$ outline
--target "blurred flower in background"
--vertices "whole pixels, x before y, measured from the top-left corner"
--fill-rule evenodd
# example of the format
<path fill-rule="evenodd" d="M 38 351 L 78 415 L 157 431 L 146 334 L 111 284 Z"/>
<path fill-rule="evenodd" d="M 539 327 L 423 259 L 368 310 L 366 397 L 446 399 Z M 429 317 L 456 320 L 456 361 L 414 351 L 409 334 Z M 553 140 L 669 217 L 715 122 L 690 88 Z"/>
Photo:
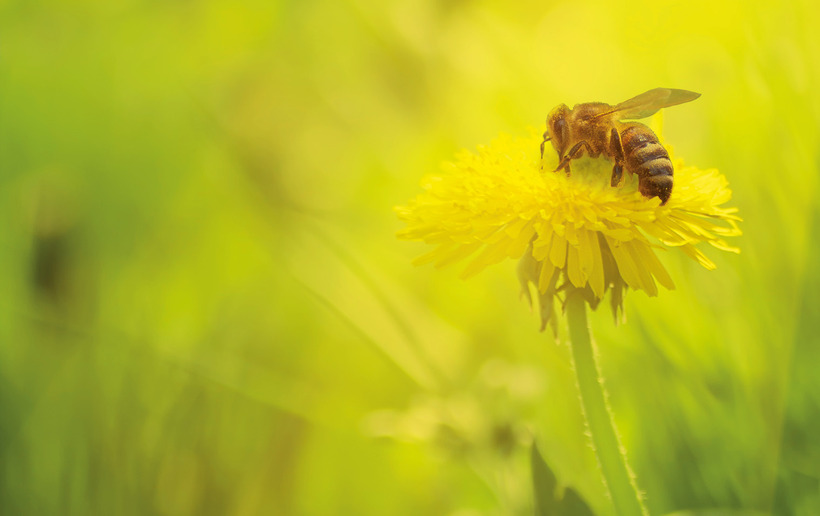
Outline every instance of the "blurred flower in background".
<path fill-rule="evenodd" d="M 555 104 L 618 100 L 659 85 L 703 92 L 703 98 L 667 117 L 663 135 L 690 164 L 720 170 L 730 181 L 745 233 L 732 241 L 744 254 L 709 253 L 722 274 L 712 274 L 682 253 L 665 253 L 662 264 L 678 287 L 657 301 L 637 292 L 624 300 L 630 325 L 595 324 L 619 429 L 652 514 L 710 507 L 818 514 L 820 382 L 816 374 L 820 289 L 820 211 L 818 204 L 820 125 L 818 12 L 812 4 L 797 0 L 778 4 L 638 2 L 627 7 L 598 0 L 496 4 L 428 1 L 273 2 L 260 0 L 142 3 L 0 1 L 0 377 L 0 512 L 11 514 L 481 514 L 502 512 L 502 498 L 456 454 L 447 460 L 424 440 L 376 439 L 360 423 L 374 413 L 400 414 L 432 399 L 448 400 L 472 389 L 484 364 L 494 360 L 539 369 L 546 404 L 510 390 L 510 417 L 532 423 L 542 453 L 561 485 L 573 486 L 599 514 L 609 506 L 585 440 L 566 349 L 538 337 L 509 284 L 515 264 L 498 264 L 470 282 L 408 264 L 426 245 L 395 240 L 400 224 L 391 210 L 457 149 L 540 125 Z"/>
<path fill-rule="evenodd" d="M 475 379 L 463 389 L 444 395 L 425 394 L 413 400 L 406 410 L 383 410 L 372 413 L 364 421 L 364 428 L 368 435 L 425 445 L 443 461 L 459 461 L 469 465 L 496 495 L 500 503 L 499 514 L 531 514 L 533 502 L 529 483 L 521 480 L 529 478 L 529 464 L 521 452 L 529 448 L 534 434 L 531 410 L 543 394 L 545 383 L 541 370 L 529 365 L 516 365 L 492 358 L 480 368 Z"/>

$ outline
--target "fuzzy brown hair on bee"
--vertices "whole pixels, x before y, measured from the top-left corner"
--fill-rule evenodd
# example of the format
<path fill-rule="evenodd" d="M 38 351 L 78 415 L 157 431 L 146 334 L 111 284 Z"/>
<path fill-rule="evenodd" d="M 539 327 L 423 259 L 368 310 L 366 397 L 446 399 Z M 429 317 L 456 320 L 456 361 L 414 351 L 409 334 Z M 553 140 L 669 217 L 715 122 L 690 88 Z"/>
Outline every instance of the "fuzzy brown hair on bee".
<path fill-rule="evenodd" d="M 662 88 L 656 88 L 616 105 L 597 102 L 577 104 L 571 110 L 564 103 L 556 107 L 547 116 L 547 127 L 541 147 L 541 155 L 543 159 L 546 141 L 550 141 L 558 156 L 559 162 L 554 172 L 564 169 L 569 176 L 571 172 L 570 161 L 586 154 L 593 158 L 603 155 L 614 162 L 610 184 L 614 187 L 620 184 L 624 171 L 638 175 L 640 193 L 646 197 L 659 197 L 663 206 L 670 199 L 673 185 L 673 166 L 668 154 L 652 130 L 640 122 L 627 122 L 648 117 L 663 108 L 695 100 L 701 94 L 685 90 Z"/>

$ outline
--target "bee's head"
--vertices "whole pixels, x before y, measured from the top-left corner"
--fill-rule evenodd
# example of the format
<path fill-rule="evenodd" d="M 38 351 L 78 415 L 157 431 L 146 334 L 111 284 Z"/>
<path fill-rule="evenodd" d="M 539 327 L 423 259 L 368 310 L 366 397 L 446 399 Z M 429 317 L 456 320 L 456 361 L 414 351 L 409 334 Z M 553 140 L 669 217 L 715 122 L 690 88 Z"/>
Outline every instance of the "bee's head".
<path fill-rule="evenodd" d="M 569 127 L 567 119 L 570 111 L 566 104 L 560 104 L 553 109 L 549 114 L 546 121 L 547 129 L 545 134 L 545 138 L 550 140 L 555 150 L 560 154 L 566 150 L 566 146 L 569 142 Z"/>

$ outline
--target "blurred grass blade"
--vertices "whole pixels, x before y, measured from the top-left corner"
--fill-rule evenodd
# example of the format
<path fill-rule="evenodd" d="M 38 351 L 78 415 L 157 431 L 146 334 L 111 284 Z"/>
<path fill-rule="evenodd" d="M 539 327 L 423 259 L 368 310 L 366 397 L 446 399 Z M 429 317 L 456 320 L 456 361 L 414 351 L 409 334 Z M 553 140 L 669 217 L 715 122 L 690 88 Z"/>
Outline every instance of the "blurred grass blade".
<path fill-rule="evenodd" d="M 412 324 L 400 313 L 392 299 L 358 260 L 353 255 L 349 250 L 330 235 L 328 231 L 317 224 L 310 224 L 316 237 L 328 248 L 329 252 L 339 260 L 340 264 L 348 269 L 352 275 L 360 281 L 365 290 L 369 292 L 382 308 L 386 316 L 404 338 L 405 345 L 412 351 L 419 363 L 425 366 L 429 375 L 433 377 L 439 388 L 448 386 L 450 381 L 422 343 Z"/>
<path fill-rule="evenodd" d="M 400 314 L 376 279 L 373 272 L 366 272 L 367 267 L 374 269 L 379 266 L 372 262 L 366 265 L 354 258 L 350 250 L 338 244 L 332 244 L 333 239 L 327 232 L 316 228 L 314 224 L 310 224 L 312 230 L 299 233 L 290 261 L 289 268 L 294 279 L 322 305 L 358 334 L 422 388 L 435 392 L 446 390 L 450 383 L 442 369 L 423 345 L 412 325 Z M 443 340 L 448 337 L 437 335 L 433 342 Z M 316 257 L 322 257 L 318 263 Z"/>
<path fill-rule="evenodd" d="M 297 279 L 302 285 L 306 292 L 313 296 L 316 301 L 334 315 L 347 326 L 365 342 L 369 344 L 374 350 L 386 358 L 387 362 L 395 366 L 409 379 L 419 386 L 428 389 L 432 389 L 432 386 L 426 378 L 418 374 L 414 368 L 405 365 L 405 361 L 398 357 L 392 350 L 390 346 L 384 344 L 379 340 L 372 337 L 363 327 L 350 317 L 341 309 L 339 304 L 333 302 L 311 286 Z"/>
<path fill-rule="evenodd" d="M 556 477 L 544 460 L 539 451 L 534 440 L 531 449 L 531 465 L 535 512 L 536 516 L 591 516 L 595 514 L 574 489 L 566 488 L 563 492 L 562 496 L 558 497 L 559 491 Z"/>
<path fill-rule="evenodd" d="M 769 516 L 771 513 L 760 511 L 740 509 L 722 508 L 713 508 L 711 509 L 701 509 L 677 511 L 673 513 L 668 513 L 662 516 Z"/>

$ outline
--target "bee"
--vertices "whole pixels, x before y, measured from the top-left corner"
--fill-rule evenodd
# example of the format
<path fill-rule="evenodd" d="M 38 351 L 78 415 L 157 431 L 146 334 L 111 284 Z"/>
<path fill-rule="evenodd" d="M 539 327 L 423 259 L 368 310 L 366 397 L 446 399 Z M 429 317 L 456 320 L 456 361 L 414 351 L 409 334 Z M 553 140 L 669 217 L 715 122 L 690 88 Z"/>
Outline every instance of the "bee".
<path fill-rule="evenodd" d="M 695 100 L 701 94 L 679 89 L 655 88 L 614 106 L 598 102 L 577 104 L 571 110 L 564 103 L 556 107 L 548 114 L 547 127 L 541 147 L 542 160 L 546 144 L 549 140 L 558 154 L 559 162 L 554 172 L 564 169 L 570 175 L 570 162 L 586 153 L 593 158 L 603 155 L 614 161 L 610 184 L 614 187 L 620 184 L 624 169 L 639 176 L 639 192 L 646 197 L 659 197 L 663 206 L 671 195 L 673 183 L 673 166 L 667 152 L 651 129 L 642 123 L 624 121 L 646 118 L 663 108 Z"/>

